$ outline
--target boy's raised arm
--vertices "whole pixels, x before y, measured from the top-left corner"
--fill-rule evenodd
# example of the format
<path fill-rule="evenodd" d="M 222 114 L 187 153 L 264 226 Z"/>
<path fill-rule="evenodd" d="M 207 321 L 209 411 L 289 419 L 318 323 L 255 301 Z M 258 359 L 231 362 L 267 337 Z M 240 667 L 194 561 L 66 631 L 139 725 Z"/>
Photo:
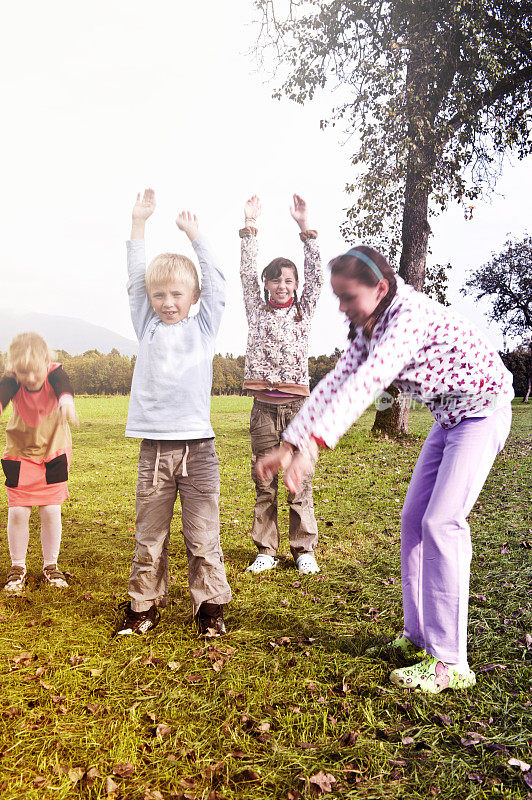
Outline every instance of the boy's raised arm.
<path fill-rule="evenodd" d="M 201 302 L 198 317 L 206 332 L 215 335 L 219 328 L 225 304 L 225 279 L 214 253 L 211 248 L 207 239 L 200 233 L 198 219 L 192 212 L 184 211 L 177 216 L 176 226 L 187 235 L 197 255 L 201 271 L 201 292 L 200 296 Z"/>
<path fill-rule="evenodd" d="M 127 243 L 127 256 L 128 280 L 127 287 L 129 298 L 132 322 L 137 336 L 139 340 L 147 323 L 153 314 L 146 291 L 145 278 L 146 265 L 145 246 L 144 240 L 146 220 L 151 216 L 156 206 L 154 189 L 147 188 L 142 196 L 138 193 L 132 212 L 131 238 Z"/>

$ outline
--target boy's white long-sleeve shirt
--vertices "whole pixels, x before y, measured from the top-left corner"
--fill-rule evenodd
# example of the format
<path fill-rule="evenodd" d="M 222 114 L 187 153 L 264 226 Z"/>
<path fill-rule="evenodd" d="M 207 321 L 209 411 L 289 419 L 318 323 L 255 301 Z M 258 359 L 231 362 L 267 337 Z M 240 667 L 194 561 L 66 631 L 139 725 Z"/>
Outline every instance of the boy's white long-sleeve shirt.
<path fill-rule="evenodd" d="M 397 276 L 397 292 L 391 304 L 376 324 L 371 340 L 365 339 L 361 326 L 333 370 L 317 385 L 306 403 L 284 432 L 283 438 L 300 449 L 306 449 L 312 436 L 331 447 L 335 446 L 341 437 L 383 390 L 392 384 L 415 400 L 424 403 L 442 428 L 450 429 L 468 417 L 487 417 L 498 408 L 511 402 L 514 395 L 511 374 L 505 367 L 499 355 L 473 324 L 414 289 Z"/>
<path fill-rule="evenodd" d="M 146 262 L 144 239 L 127 241 L 128 291 L 132 322 L 140 344 L 133 376 L 126 432 L 128 437 L 167 440 L 184 440 L 214 437 L 210 416 L 212 369 L 216 335 L 219 328 L 225 303 L 225 279 L 205 237 L 198 237 L 192 244 L 198 258 L 201 270 L 201 300 L 198 314 L 174 324 L 165 324 L 150 306 L 145 283 Z"/>

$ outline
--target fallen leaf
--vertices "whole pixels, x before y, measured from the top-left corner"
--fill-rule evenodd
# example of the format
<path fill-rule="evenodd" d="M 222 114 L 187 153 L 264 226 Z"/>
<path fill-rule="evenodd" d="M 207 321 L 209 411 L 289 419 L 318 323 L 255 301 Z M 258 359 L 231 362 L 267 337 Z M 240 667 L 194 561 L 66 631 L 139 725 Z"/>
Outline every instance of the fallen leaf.
<path fill-rule="evenodd" d="M 203 676 L 199 675 L 187 675 L 189 676 L 185 676 L 185 680 L 190 683 L 196 683 L 201 681 Z"/>
<path fill-rule="evenodd" d="M 406 736 L 402 738 L 402 744 L 405 745 L 410 745 L 414 744 L 415 741 L 413 737 L 409 736 Z"/>
<path fill-rule="evenodd" d="M 105 792 L 109 800 L 111 800 L 116 797 L 117 792 L 119 787 L 109 775 L 105 781 Z"/>
<path fill-rule="evenodd" d="M 506 670 L 507 666 L 503 664 L 489 663 L 490 664 L 483 665 L 477 668 L 477 672 L 481 673 L 486 672 L 492 671 L 497 669 Z"/>
<path fill-rule="evenodd" d="M 222 659 L 217 659 L 217 660 L 213 662 L 212 667 L 214 671 L 219 672 L 223 669 L 224 665 L 224 660 Z"/>
<path fill-rule="evenodd" d="M 185 778 L 181 778 L 179 782 L 179 783 L 183 788 L 187 789 L 191 789 L 196 787 L 196 782 L 192 779 Z"/>
<path fill-rule="evenodd" d="M 117 775 L 123 778 L 131 777 L 135 772 L 135 765 L 129 762 L 125 762 L 116 764 L 113 768 L 113 774 Z"/>
<path fill-rule="evenodd" d="M 84 658 L 80 657 L 77 653 L 70 655 L 69 661 L 72 666 L 76 666 L 84 662 Z"/>
<path fill-rule="evenodd" d="M 90 788 L 94 782 L 98 778 L 102 776 L 97 767 L 91 767 L 86 774 L 86 778 L 87 784 Z"/>
<path fill-rule="evenodd" d="M 91 677 L 97 677 L 103 674 L 103 669 L 99 668 L 97 669 L 90 669 L 90 671 L 89 672 Z"/>
<path fill-rule="evenodd" d="M 21 651 L 20 653 L 13 657 L 12 662 L 17 666 L 27 666 L 34 658 L 33 654 L 27 651 Z"/>
<path fill-rule="evenodd" d="M 160 739 L 170 734 L 171 730 L 171 726 L 164 723 L 160 723 L 157 725 L 155 733 L 157 738 Z"/>
<path fill-rule="evenodd" d="M 33 780 L 33 786 L 36 788 L 42 787 L 48 784 L 48 780 L 44 777 L 42 776 L 36 776 Z"/>
<path fill-rule="evenodd" d="M 100 713 L 104 706 L 100 703 L 95 703 L 93 704 L 89 704 L 85 706 L 86 710 L 91 714 L 96 715 Z"/>
<path fill-rule="evenodd" d="M 158 790 L 154 790 L 146 789 L 145 794 L 144 792 L 143 800 L 164 800 L 164 796 Z"/>
<path fill-rule="evenodd" d="M 486 777 L 478 773 L 470 772 L 467 775 L 468 779 L 475 782 L 479 784 L 483 783 Z"/>
<path fill-rule="evenodd" d="M 465 736 L 461 738 L 461 742 L 464 747 L 474 746 L 483 742 L 487 741 L 486 737 L 485 737 L 478 733 L 469 731 Z"/>
<path fill-rule="evenodd" d="M 236 749 L 230 752 L 231 756 L 236 759 L 244 758 L 246 755 L 245 751 L 240 750 Z"/>
<path fill-rule="evenodd" d="M 510 758 L 508 762 L 508 766 L 515 766 L 519 767 L 522 772 L 526 772 L 531 769 L 531 765 L 526 762 L 520 760 L 515 758 Z"/>
<path fill-rule="evenodd" d="M 319 795 L 332 792 L 332 785 L 337 782 L 335 778 L 332 774 L 326 773 L 322 770 L 310 777 L 309 782 L 314 791 Z"/>
<path fill-rule="evenodd" d="M 170 670 L 175 671 L 179 669 L 181 665 L 180 662 L 174 661 L 169 661 L 167 665 Z"/>
<path fill-rule="evenodd" d="M 79 782 L 83 777 L 85 773 L 85 769 L 80 767 L 76 767 L 78 768 L 73 768 L 68 771 L 67 775 L 70 781 L 75 784 Z"/>
<path fill-rule="evenodd" d="M 160 660 L 159 658 L 155 657 L 152 651 L 151 650 L 149 656 L 146 657 L 142 659 L 140 663 L 143 665 L 156 666 L 157 664 Z"/>

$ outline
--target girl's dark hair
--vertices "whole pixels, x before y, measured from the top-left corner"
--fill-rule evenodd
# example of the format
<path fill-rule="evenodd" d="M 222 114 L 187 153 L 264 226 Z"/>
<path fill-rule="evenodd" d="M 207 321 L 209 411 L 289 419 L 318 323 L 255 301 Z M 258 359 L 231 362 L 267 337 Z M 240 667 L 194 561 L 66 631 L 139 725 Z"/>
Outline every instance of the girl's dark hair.
<path fill-rule="evenodd" d="M 391 303 L 397 291 L 397 283 L 394 271 L 384 256 L 369 246 L 362 245 L 354 248 L 370 258 L 381 272 L 383 278 L 387 280 L 389 285 L 389 290 L 370 316 L 363 327 L 363 333 L 366 338 L 371 339 L 376 323 Z M 356 280 L 364 285 L 373 287 L 377 285 L 380 279 L 369 265 L 354 255 L 346 253 L 335 258 L 328 263 L 332 275 L 343 275 L 348 278 Z M 355 326 L 351 323 L 348 338 L 353 339 L 355 335 Z"/>
<path fill-rule="evenodd" d="M 261 276 L 263 282 L 275 279 L 280 277 L 283 268 L 288 268 L 293 271 L 296 282 L 298 281 L 298 273 L 296 265 L 289 259 L 282 257 L 277 257 L 270 262 L 264 269 Z M 296 321 L 301 322 L 303 317 L 296 291 L 294 291 L 293 299 L 297 312 Z M 269 302 L 269 292 L 265 288 L 264 293 L 265 302 L 269 311 L 274 309 Z"/>

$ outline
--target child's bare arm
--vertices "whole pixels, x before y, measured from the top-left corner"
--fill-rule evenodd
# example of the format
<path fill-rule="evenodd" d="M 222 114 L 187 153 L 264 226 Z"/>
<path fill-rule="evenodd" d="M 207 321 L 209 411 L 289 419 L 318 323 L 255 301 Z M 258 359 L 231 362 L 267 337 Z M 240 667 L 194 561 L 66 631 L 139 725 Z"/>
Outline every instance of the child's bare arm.
<path fill-rule="evenodd" d="M 146 221 L 152 214 L 156 206 L 154 189 L 149 188 L 145 188 L 142 199 L 139 191 L 132 212 L 131 240 L 138 239 L 143 239 L 145 234 L 145 225 Z"/>

